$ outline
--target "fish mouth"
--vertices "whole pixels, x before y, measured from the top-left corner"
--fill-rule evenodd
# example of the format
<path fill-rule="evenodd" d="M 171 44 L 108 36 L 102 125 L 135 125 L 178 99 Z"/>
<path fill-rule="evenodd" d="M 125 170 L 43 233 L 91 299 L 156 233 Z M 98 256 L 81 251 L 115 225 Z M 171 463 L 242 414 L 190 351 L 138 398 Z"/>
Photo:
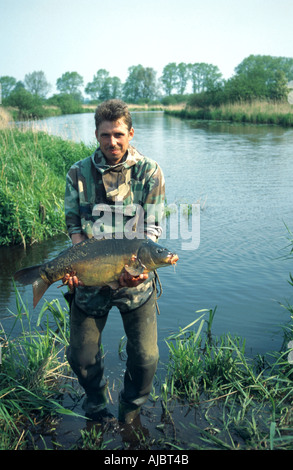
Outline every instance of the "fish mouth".
<path fill-rule="evenodd" d="M 176 254 L 170 253 L 168 256 L 168 260 L 171 265 L 175 265 L 176 263 L 179 259 L 178 255 Z"/>

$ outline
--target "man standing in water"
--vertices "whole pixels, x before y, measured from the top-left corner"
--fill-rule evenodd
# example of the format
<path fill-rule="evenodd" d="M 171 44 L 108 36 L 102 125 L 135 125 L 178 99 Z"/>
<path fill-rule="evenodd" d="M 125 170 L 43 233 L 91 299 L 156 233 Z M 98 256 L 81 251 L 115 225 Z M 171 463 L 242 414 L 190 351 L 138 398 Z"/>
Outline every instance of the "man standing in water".
<path fill-rule="evenodd" d="M 115 225 L 115 215 L 123 222 L 123 228 L 131 226 L 135 230 L 141 214 L 144 236 L 157 240 L 161 233 L 160 223 L 165 195 L 164 179 L 161 169 L 155 161 L 141 155 L 130 143 L 134 135 L 131 116 L 125 103 L 119 100 L 109 100 L 97 107 L 95 115 L 96 129 L 95 133 L 99 146 L 92 155 L 74 164 L 70 169 L 66 177 L 65 209 L 67 229 L 73 244 L 94 236 L 99 237 L 103 234 L 113 233 Z M 127 359 L 124 386 L 119 396 L 119 409 L 118 418 L 120 422 L 131 423 L 139 414 L 140 408 L 148 398 L 157 366 L 158 358 L 156 308 L 156 288 L 153 274 L 134 277 L 125 272 L 120 278 L 120 288 L 113 290 L 109 287 L 97 288 L 81 286 L 76 277 L 69 277 L 68 284 L 71 290 L 70 299 L 70 345 L 68 351 L 68 360 L 86 394 L 83 405 L 86 415 L 95 419 L 102 419 L 108 416 L 106 391 L 107 383 L 104 377 L 104 365 L 101 350 L 101 336 L 111 308 L 115 305 L 120 310 L 127 339 Z M 99 217 L 102 206 L 111 217 Z"/>

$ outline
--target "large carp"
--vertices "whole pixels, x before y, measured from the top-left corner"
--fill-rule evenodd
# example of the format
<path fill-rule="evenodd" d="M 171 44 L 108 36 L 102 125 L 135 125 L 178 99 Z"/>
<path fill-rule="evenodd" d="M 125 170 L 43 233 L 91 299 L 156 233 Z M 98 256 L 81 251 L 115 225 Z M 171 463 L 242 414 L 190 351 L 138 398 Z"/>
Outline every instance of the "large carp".
<path fill-rule="evenodd" d="M 84 286 L 109 286 L 114 289 L 119 287 L 118 279 L 125 268 L 132 276 L 137 276 L 177 262 L 178 256 L 170 251 L 149 239 L 140 239 L 136 238 L 132 240 L 126 238 L 120 239 L 98 239 L 92 238 L 81 242 L 72 246 L 65 250 L 53 259 L 43 264 L 25 268 L 18 271 L 14 274 L 14 279 L 24 285 L 32 284 L 33 288 L 33 306 L 35 307 L 49 286 L 55 282 L 62 279 L 69 273 L 75 273 Z"/>

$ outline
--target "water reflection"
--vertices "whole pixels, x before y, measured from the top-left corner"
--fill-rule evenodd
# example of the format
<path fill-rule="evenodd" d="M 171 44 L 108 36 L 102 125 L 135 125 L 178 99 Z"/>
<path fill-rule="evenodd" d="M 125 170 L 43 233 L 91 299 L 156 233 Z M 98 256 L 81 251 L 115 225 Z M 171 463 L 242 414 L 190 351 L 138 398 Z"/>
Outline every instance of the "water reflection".
<path fill-rule="evenodd" d="M 22 128 L 31 128 L 37 131 L 44 131 L 51 135 L 56 135 L 64 139 L 72 140 L 76 142 L 82 141 L 85 143 L 90 145 L 96 142 L 95 137 L 95 130 L 94 113 L 86 113 L 82 114 L 77 114 L 60 116 L 59 118 L 54 117 L 26 122 L 19 122 L 18 126 Z"/>

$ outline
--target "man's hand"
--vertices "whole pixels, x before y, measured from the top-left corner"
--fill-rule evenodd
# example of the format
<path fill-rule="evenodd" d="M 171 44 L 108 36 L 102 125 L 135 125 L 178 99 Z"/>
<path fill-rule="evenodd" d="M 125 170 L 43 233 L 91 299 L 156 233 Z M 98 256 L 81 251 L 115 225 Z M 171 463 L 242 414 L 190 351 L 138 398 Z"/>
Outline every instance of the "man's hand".
<path fill-rule="evenodd" d="M 124 270 L 120 276 L 119 279 L 119 283 L 121 287 L 135 287 L 139 285 L 139 284 L 143 282 L 148 278 L 148 274 L 147 273 L 143 274 L 141 274 L 138 276 L 133 276 L 125 270 Z"/>
<path fill-rule="evenodd" d="M 68 273 L 63 277 L 62 281 L 63 285 L 68 285 L 69 289 L 73 291 L 75 287 L 84 286 L 84 284 L 80 281 L 76 275 L 76 272 L 71 272 L 73 273 Z M 71 237 L 72 243 L 73 245 L 85 240 L 86 236 L 84 234 L 80 233 L 75 233 L 77 234 L 72 234 Z"/>
<path fill-rule="evenodd" d="M 86 236 L 84 234 L 80 233 L 75 233 L 77 234 L 72 234 L 71 236 L 71 240 L 73 244 L 76 244 L 80 242 L 85 240 L 86 238 Z"/>
<path fill-rule="evenodd" d="M 83 282 L 78 279 L 75 272 L 71 272 L 73 273 L 68 273 L 63 277 L 62 281 L 63 285 L 68 285 L 69 289 L 72 291 L 73 291 L 75 287 L 84 286 Z"/>

